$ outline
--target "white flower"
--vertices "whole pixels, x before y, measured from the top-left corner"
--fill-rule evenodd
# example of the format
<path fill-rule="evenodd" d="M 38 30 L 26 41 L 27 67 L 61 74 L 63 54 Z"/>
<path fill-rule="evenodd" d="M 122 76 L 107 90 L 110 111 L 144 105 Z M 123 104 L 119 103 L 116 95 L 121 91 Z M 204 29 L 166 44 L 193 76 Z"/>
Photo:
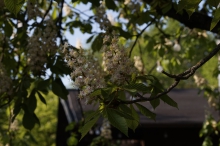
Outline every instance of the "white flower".
<path fill-rule="evenodd" d="M 173 47 L 173 50 L 177 52 L 178 52 L 182 49 L 181 48 L 180 44 L 176 42 Z"/>

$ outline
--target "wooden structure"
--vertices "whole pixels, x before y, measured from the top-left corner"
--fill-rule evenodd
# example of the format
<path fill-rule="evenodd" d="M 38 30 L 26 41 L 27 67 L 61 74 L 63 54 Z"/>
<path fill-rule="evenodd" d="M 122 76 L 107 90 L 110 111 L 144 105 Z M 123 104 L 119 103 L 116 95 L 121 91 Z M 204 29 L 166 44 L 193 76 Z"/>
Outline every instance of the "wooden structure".
<path fill-rule="evenodd" d="M 129 129 L 129 138 L 125 136 L 116 129 L 112 127 L 112 135 L 114 139 L 124 140 L 125 145 L 130 145 L 125 143 L 128 141 L 135 143 L 132 145 L 138 145 L 155 146 L 159 145 L 166 146 L 184 146 L 188 145 L 199 146 L 202 144 L 203 139 L 199 138 L 199 132 L 202 127 L 205 117 L 205 111 L 213 112 L 215 111 L 211 111 L 207 103 L 207 100 L 199 94 L 197 89 L 176 89 L 167 94 L 178 103 L 178 109 L 168 105 L 162 101 L 160 105 L 154 110 L 151 105 L 147 102 L 143 103 L 143 105 L 152 111 L 157 114 L 156 121 L 150 119 L 140 114 L 140 126 L 136 129 L 135 133 Z M 67 101 L 61 101 L 59 107 L 59 112 L 58 116 L 59 118 L 58 123 L 57 146 L 62 146 L 58 144 L 60 140 L 63 146 L 64 141 L 67 139 L 64 137 L 69 135 L 62 133 L 62 131 L 68 123 L 68 121 L 74 120 L 76 121 L 81 118 L 81 110 L 85 111 L 92 110 L 94 107 L 83 104 L 83 100 L 81 106 L 79 106 L 78 97 L 77 99 L 78 91 L 76 90 L 70 90 L 69 93 L 70 93 Z M 99 127 L 97 127 L 91 135 L 85 138 L 85 143 L 81 144 L 83 145 L 87 144 L 91 138 L 96 136 L 99 132 Z M 216 115 L 217 118 L 217 112 Z M 139 141 L 139 143 L 136 142 Z"/>

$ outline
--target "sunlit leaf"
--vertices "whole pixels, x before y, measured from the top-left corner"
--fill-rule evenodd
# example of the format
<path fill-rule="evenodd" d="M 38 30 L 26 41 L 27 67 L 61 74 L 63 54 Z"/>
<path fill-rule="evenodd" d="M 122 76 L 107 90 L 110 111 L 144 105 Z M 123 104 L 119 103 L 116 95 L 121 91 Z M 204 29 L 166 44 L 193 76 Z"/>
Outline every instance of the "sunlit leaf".
<path fill-rule="evenodd" d="M 25 2 L 25 0 L 4 0 L 5 5 L 9 11 L 10 11 L 16 16 L 17 16 L 17 12 L 18 13 Z"/>
<path fill-rule="evenodd" d="M 52 13 L 52 17 L 54 21 L 57 17 L 58 11 L 56 8 L 54 8 Z"/>
<path fill-rule="evenodd" d="M 210 30 L 211 30 L 216 26 L 220 19 L 220 8 L 216 9 L 216 10 L 214 14 L 214 16 L 212 20 Z"/>

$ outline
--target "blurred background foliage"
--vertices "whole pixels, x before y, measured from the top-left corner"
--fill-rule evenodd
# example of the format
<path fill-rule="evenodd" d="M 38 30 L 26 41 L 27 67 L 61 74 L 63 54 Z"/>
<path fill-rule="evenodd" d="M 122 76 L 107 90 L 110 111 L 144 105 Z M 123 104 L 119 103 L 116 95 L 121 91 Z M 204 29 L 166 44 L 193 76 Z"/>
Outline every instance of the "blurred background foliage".
<path fill-rule="evenodd" d="M 9 109 L 11 108 L 1 108 L 0 111 L 0 146 L 5 146 L 10 140 L 12 145 L 21 146 L 40 146 L 38 145 L 47 146 L 55 146 L 56 144 L 56 133 L 57 119 L 58 101 L 58 97 L 51 92 L 49 92 L 46 98 L 46 100 L 47 104 L 39 104 L 36 109 L 36 113 L 38 116 L 40 120 L 40 125 L 35 125 L 35 127 L 30 131 L 26 129 L 22 126 L 22 116 L 25 112 L 21 112 L 13 123 L 9 124 L 10 114 Z M 40 100 L 37 101 L 40 102 Z"/>
<path fill-rule="evenodd" d="M 7 73 L 12 80 L 14 93 L 10 98 L 4 95 L 0 95 L 0 104 L 4 106 L 0 110 L 0 145 L 5 145 L 9 143 L 16 145 L 55 145 L 55 137 L 57 118 L 58 96 L 64 98 L 68 93 L 61 82 L 60 77 L 70 74 L 70 70 L 65 66 L 65 62 L 62 58 L 61 49 L 64 44 L 69 39 L 64 35 L 67 31 L 73 36 L 78 28 L 82 33 L 92 36 L 86 41 L 90 46 L 89 48 L 96 58 L 100 59 L 100 63 L 102 63 L 101 56 L 102 37 L 103 33 L 99 28 L 94 19 L 95 10 L 100 4 L 100 0 L 74 0 L 65 2 L 65 13 L 59 8 L 64 6 L 64 1 L 60 0 L 49 1 L 45 0 L 38 1 L 38 7 L 42 15 L 30 20 L 27 15 L 27 3 L 25 3 L 19 12 L 11 12 L 4 7 L 3 0 L 1 0 L 0 21 L 0 52 L 4 57 L 0 59 L 0 62 L 5 65 Z M 214 48 L 219 40 L 219 33 L 213 33 L 209 31 L 195 28 L 191 29 L 187 27 L 178 21 L 166 16 L 168 12 L 171 8 L 177 10 L 185 15 L 185 11 L 178 7 L 176 0 L 172 1 L 145 0 L 145 2 L 128 1 L 118 0 L 120 1 L 106 0 L 106 10 L 117 12 L 116 18 L 112 21 L 113 27 L 120 35 L 121 45 L 124 45 L 142 74 L 152 74 L 159 78 L 164 87 L 168 87 L 172 84 L 173 80 L 156 71 L 157 66 L 161 65 L 168 73 L 177 74 L 192 66 L 205 56 Z M 46 71 L 32 72 L 28 63 L 28 51 L 27 46 L 31 37 L 33 36 L 35 28 L 40 28 L 40 32 L 44 32 L 47 25 L 48 19 L 55 23 L 57 34 L 57 53 L 54 55 L 48 53 L 46 57 L 46 63 L 42 65 L 48 70 Z M 219 74 L 218 67 L 218 59 L 216 55 L 197 71 L 196 75 L 201 81 L 195 81 L 195 78 L 190 78 L 181 82 L 177 88 L 195 88 L 199 87 L 205 90 L 207 100 L 212 106 L 214 101 L 216 110 L 220 110 L 220 106 L 217 100 L 219 95 L 216 91 L 218 87 L 217 75 Z M 211 0 L 206 0 L 198 7 L 199 1 L 194 4 L 193 11 L 213 16 L 219 9 L 215 1 Z M 91 16 L 77 9 L 78 4 L 89 4 Z M 204 126 L 200 136 L 206 136 L 213 130 L 213 124 L 207 124 L 210 126 Z M 25 117 L 30 121 L 22 122 L 25 113 L 29 113 L 30 108 L 36 117 L 30 116 Z M 38 92 L 47 93 L 43 98 L 39 98 Z M 187 14 L 191 14 L 192 8 L 186 7 Z M 35 126 L 32 130 L 27 130 L 22 126 L 29 127 Z M 34 106 L 28 104 L 30 99 L 34 100 Z M 9 123 L 12 116 L 16 117 L 13 123 Z M 211 117 L 207 121 L 214 121 Z M 206 81 L 201 82 L 202 78 Z M 208 143 L 211 139 L 207 138 Z M 32 3 L 37 1 L 31 0 Z M 33 96 L 29 96 L 33 92 Z M 10 99 L 9 104 L 6 103 Z"/>

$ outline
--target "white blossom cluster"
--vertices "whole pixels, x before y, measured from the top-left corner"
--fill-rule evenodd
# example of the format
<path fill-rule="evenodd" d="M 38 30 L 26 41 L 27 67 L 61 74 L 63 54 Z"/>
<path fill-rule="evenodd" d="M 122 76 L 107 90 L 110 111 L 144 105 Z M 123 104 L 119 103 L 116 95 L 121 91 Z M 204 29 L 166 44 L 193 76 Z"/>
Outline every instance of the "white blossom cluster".
<path fill-rule="evenodd" d="M 106 72 L 111 75 L 110 81 L 118 85 L 122 84 L 126 82 L 126 78 L 127 76 L 137 72 L 136 68 L 135 68 L 133 63 L 129 57 L 124 47 L 119 45 L 119 41 L 117 36 L 115 32 L 114 31 L 112 35 L 105 35 L 104 39 L 103 40 L 104 43 L 103 48 L 103 65 Z M 111 45 L 106 45 L 109 44 Z"/>
<path fill-rule="evenodd" d="M 50 55 L 54 55 L 56 52 L 58 48 L 56 41 L 57 31 L 51 19 L 47 20 L 45 26 L 46 26 L 44 29 L 36 28 L 34 33 L 29 39 L 27 49 L 28 47 L 28 63 L 32 72 L 35 73 L 43 72 L 45 70 L 45 66 L 44 66 L 47 61 L 47 56 Z"/>
<path fill-rule="evenodd" d="M 106 30 L 105 31 L 109 29 L 110 26 L 111 28 L 111 23 L 108 18 L 105 12 L 105 9 L 102 3 L 98 9 L 97 7 L 97 12 L 95 16 L 95 18 L 96 22 L 100 25 L 100 29 L 102 30 Z"/>
<path fill-rule="evenodd" d="M 105 120 L 104 118 L 103 123 L 101 127 L 101 136 L 107 139 L 112 139 L 111 132 L 112 134 L 111 129 L 111 128 L 108 120 L 106 118 Z"/>
<path fill-rule="evenodd" d="M 86 102 L 92 101 L 93 99 L 86 98 L 88 95 L 96 89 L 105 87 L 104 72 L 103 70 L 97 61 L 92 57 L 91 58 L 92 55 L 89 56 L 85 50 L 81 49 L 78 50 L 70 49 L 68 44 L 65 44 L 64 46 L 63 53 L 65 54 L 65 58 L 67 61 L 68 66 L 72 69 L 71 77 L 75 82 L 74 81 L 75 86 L 76 86 L 81 89 L 80 91 L 79 98 L 85 98 L 87 101 Z"/>
<path fill-rule="evenodd" d="M 10 77 L 8 75 L 7 77 L 6 71 L 4 66 L 0 61 L 0 96 L 5 93 L 7 93 L 9 95 L 12 93 L 11 86 L 12 85 L 12 81 Z"/>
<path fill-rule="evenodd" d="M 107 31 L 103 39 L 103 49 L 102 47 L 103 54 L 103 65 L 104 69 L 107 73 L 111 75 L 110 81 L 113 83 L 118 84 L 118 85 L 122 84 L 126 81 L 126 77 L 127 75 L 131 75 L 132 73 L 136 72 L 136 70 L 133 63 L 130 59 L 124 47 L 119 45 L 119 40 L 117 35 L 116 32 L 110 32 L 109 29 L 111 26 L 111 24 L 106 15 L 104 5 L 101 5 L 97 10 L 96 18 L 97 23 L 101 24 L 100 25 L 100 29 Z"/>
<path fill-rule="evenodd" d="M 40 16 L 41 18 L 42 13 L 39 8 L 37 1 L 29 0 L 27 2 L 27 10 L 28 20 L 34 19 L 38 16 Z"/>

